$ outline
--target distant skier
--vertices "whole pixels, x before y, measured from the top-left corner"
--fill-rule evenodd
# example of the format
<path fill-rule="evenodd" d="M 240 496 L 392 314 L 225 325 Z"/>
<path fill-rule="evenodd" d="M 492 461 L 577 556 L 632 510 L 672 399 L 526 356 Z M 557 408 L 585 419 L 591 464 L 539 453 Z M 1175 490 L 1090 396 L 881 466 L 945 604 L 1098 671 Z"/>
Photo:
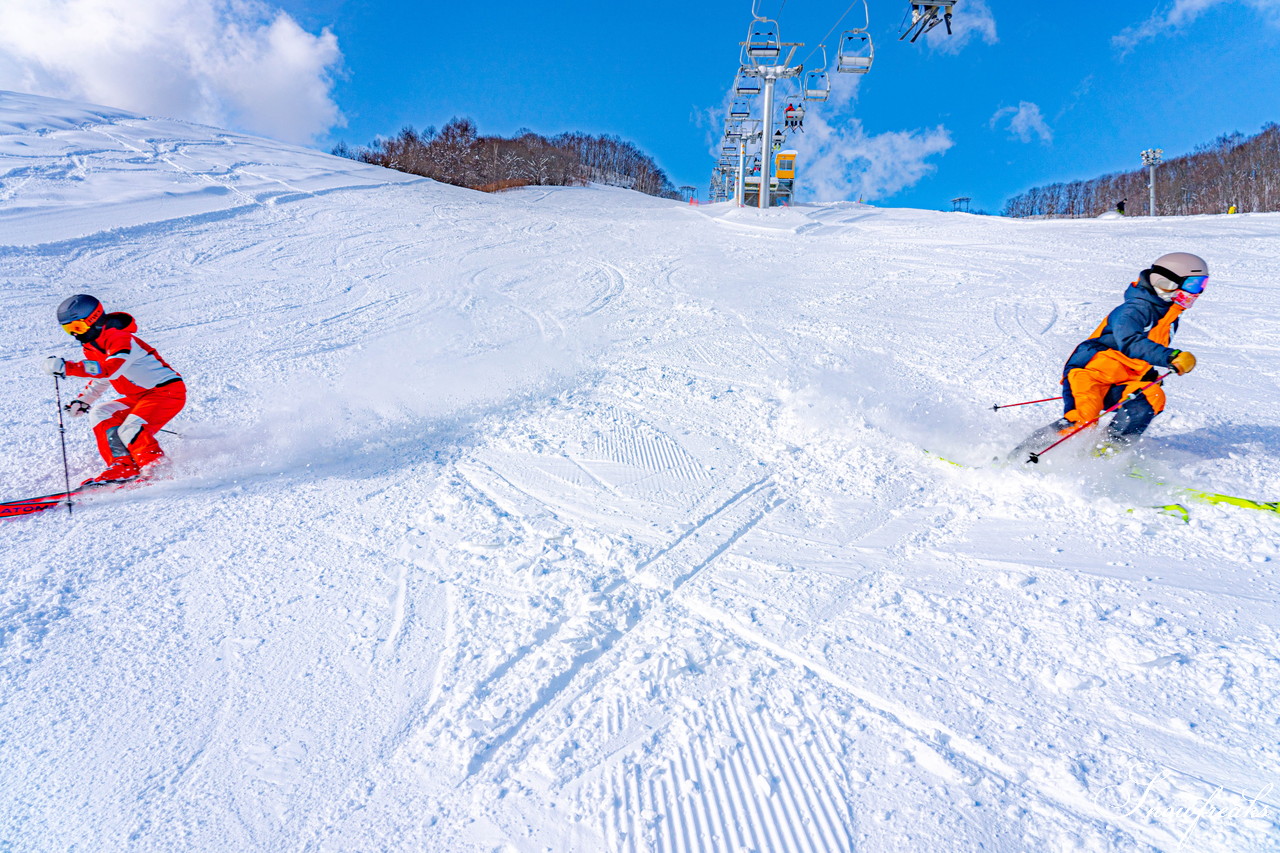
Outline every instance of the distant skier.
<path fill-rule="evenodd" d="M 97 445 L 106 467 L 100 474 L 85 481 L 82 485 L 130 481 L 152 468 L 165 457 L 154 435 L 183 408 L 187 394 L 182 377 L 150 346 L 135 335 L 138 326 L 128 313 L 107 313 L 95 297 L 81 293 L 64 300 L 58 308 L 57 317 L 64 330 L 81 343 L 85 360 L 77 362 L 64 361 L 60 356 L 49 356 L 44 366 L 51 375 L 89 378 L 92 382 L 63 408 L 74 417 L 89 414 Z M 119 399 L 99 400 L 111 388 L 120 395 Z"/>
<path fill-rule="evenodd" d="M 1011 454 L 1020 457 L 1027 451 L 1037 451 L 1063 434 L 1098 417 L 1100 413 L 1157 378 L 1156 367 L 1170 368 L 1180 375 L 1188 373 L 1197 365 L 1193 354 L 1169 346 L 1182 315 L 1204 291 L 1208 277 L 1208 263 L 1196 255 L 1179 252 L 1162 255 L 1127 288 L 1123 304 L 1112 310 L 1091 336 L 1077 346 L 1063 368 L 1064 417 L 1036 431 Z M 1142 389 L 1118 409 L 1097 449 L 1100 455 L 1108 455 L 1134 442 L 1165 407 L 1165 395 L 1160 384 Z"/>
<path fill-rule="evenodd" d="M 1116 211 L 1120 214 L 1124 216 L 1127 199 L 1122 199 L 1116 203 Z"/>

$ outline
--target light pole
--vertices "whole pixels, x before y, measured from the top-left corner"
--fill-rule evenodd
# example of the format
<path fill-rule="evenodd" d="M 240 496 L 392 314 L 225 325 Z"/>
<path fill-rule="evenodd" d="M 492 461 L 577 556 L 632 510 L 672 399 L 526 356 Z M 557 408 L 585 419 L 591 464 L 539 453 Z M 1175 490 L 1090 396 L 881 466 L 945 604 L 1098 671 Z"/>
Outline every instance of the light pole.
<path fill-rule="evenodd" d="M 1147 149 L 1141 152 L 1142 161 L 1145 166 L 1149 167 L 1149 215 L 1156 216 L 1155 175 L 1156 168 L 1162 161 L 1163 149 L 1157 148 L 1153 149 Z"/>

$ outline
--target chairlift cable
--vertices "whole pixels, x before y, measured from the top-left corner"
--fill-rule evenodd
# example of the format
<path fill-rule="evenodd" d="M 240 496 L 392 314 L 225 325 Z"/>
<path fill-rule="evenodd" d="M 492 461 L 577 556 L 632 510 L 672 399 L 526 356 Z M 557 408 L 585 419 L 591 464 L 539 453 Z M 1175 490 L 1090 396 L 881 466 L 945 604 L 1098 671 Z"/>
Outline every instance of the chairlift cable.
<path fill-rule="evenodd" d="M 853 0 L 843 13 L 839 17 L 836 22 L 824 37 L 819 41 L 818 45 L 822 46 L 831 35 L 836 31 L 847 16 L 858 2 L 865 2 L 865 0 Z M 819 48 L 817 46 L 802 60 L 801 65 L 806 65 L 808 61 Z"/>

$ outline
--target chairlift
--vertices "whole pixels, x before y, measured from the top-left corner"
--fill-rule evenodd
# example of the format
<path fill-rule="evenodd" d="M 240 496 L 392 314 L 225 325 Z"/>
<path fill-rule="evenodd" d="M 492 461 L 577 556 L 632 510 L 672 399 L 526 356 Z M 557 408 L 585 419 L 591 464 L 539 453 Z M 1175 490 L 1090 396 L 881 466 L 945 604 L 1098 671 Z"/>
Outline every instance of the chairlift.
<path fill-rule="evenodd" d="M 737 119 L 748 118 L 751 113 L 750 106 L 746 100 L 737 100 L 732 103 L 729 113 L 730 117 Z"/>
<path fill-rule="evenodd" d="M 874 48 L 870 34 L 861 30 L 852 30 L 842 34 L 837 61 L 837 72 L 865 74 L 869 72 L 874 58 Z"/>
<path fill-rule="evenodd" d="M 947 34 L 952 35 L 951 23 L 954 0 L 923 0 L 923 2 L 911 2 L 909 12 L 910 24 L 906 24 L 906 15 L 899 41 L 910 37 L 910 42 L 914 43 L 922 35 L 930 31 L 940 23 L 945 23 Z"/>
<path fill-rule="evenodd" d="M 831 85 L 827 71 L 818 71 L 808 72 L 805 77 L 804 92 L 804 99 L 811 101 L 826 101 L 830 94 Z"/>
<path fill-rule="evenodd" d="M 841 37 L 837 58 L 837 71 L 847 73 L 867 73 L 870 69 L 874 56 L 874 48 L 869 31 L 869 9 L 865 0 L 863 0 L 864 8 L 864 25 L 844 32 Z"/>
<path fill-rule="evenodd" d="M 768 19 L 759 19 L 752 24 L 746 44 L 746 53 L 749 58 L 777 58 L 781 52 L 781 46 L 777 23 Z"/>
<path fill-rule="evenodd" d="M 761 91 L 761 83 L 758 77 L 740 73 L 735 85 L 735 93 L 744 96 L 752 96 L 759 95 Z"/>
<path fill-rule="evenodd" d="M 830 94 L 830 79 L 826 70 L 828 66 L 827 61 L 827 54 L 825 44 L 818 47 L 822 52 L 823 60 L 819 71 L 810 71 L 805 74 L 802 92 L 805 100 L 816 101 L 826 101 Z"/>

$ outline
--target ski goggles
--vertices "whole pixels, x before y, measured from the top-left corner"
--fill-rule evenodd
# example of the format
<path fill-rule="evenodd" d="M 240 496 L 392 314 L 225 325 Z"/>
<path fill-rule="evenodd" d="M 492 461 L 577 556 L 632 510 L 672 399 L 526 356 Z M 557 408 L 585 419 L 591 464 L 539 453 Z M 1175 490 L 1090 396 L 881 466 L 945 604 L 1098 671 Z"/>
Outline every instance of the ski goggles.
<path fill-rule="evenodd" d="M 1157 273 L 1176 284 L 1182 290 L 1192 294 L 1198 295 L 1203 292 L 1209 276 L 1205 274 L 1194 274 L 1182 276 L 1162 266 L 1152 266 L 1151 271 Z"/>
<path fill-rule="evenodd" d="M 99 304 L 87 317 L 61 324 L 63 329 L 69 334 L 74 335 L 85 335 L 98 321 L 102 319 L 105 313 L 103 307 Z"/>
<path fill-rule="evenodd" d="M 1179 283 L 1180 289 L 1188 293 L 1198 295 L 1203 292 L 1208 280 L 1208 275 L 1193 275 L 1185 278 Z"/>

